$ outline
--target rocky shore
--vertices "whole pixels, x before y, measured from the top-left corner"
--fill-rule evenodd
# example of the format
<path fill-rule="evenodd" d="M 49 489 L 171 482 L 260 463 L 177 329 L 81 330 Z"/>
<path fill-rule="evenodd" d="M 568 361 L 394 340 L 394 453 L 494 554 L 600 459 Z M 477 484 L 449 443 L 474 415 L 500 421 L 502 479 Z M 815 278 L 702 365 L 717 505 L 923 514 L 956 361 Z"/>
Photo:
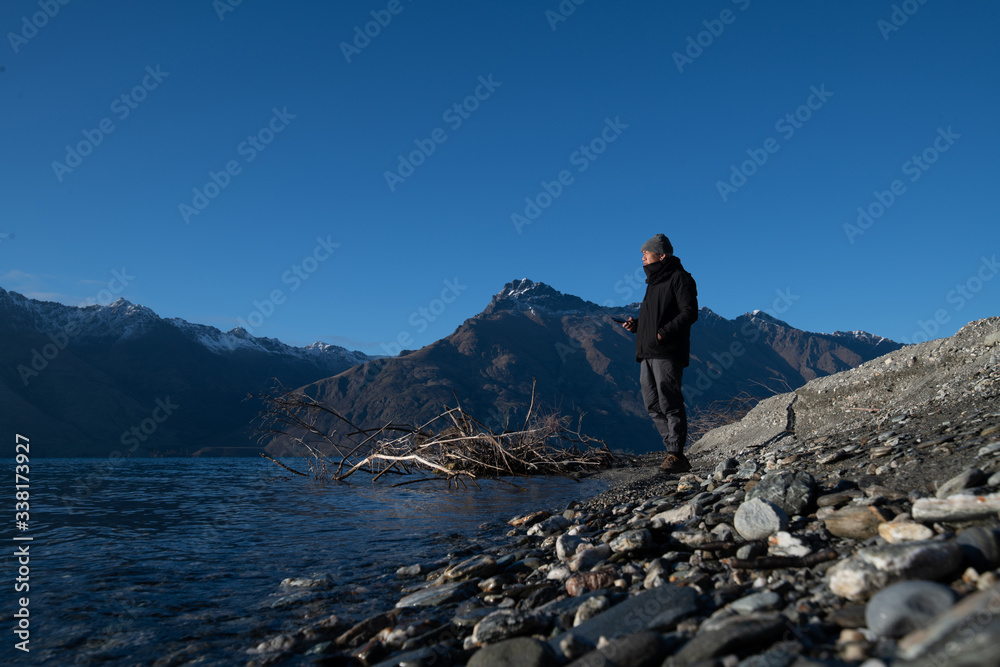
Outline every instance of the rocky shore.
<path fill-rule="evenodd" d="M 486 548 L 399 569 L 400 597 L 395 607 L 351 625 L 330 614 L 248 649 L 248 664 L 541 666 L 584 665 L 769 667 L 862 665 L 869 667 L 1000 665 L 1000 317 L 969 323 L 954 337 L 907 347 L 846 372 L 812 381 L 795 392 L 768 398 L 738 423 L 712 431 L 690 448 L 693 471 L 677 477 L 657 472 L 658 455 L 635 458 L 602 472 L 612 487 L 596 498 L 511 518 L 505 538 Z M 308 586 L 310 580 L 286 580 L 285 588 Z"/>

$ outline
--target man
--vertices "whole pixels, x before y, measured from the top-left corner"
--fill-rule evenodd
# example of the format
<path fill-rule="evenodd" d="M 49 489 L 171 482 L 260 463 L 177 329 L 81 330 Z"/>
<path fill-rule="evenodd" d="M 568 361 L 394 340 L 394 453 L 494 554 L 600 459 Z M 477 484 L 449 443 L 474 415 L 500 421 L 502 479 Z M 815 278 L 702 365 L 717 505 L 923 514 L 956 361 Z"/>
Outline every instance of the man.
<path fill-rule="evenodd" d="M 665 235 L 658 233 L 641 246 L 642 258 L 647 286 L 637 319 L 629 317 L 622 326 L 636 335 L 636 359 L 640 364 L 640 382 L 644 404 L 663 442 L 667 453 L 660 467 L 665 473 L 680 473 L 690 470 L 690 464 L 683 452 L 687 435 L 687 419 L 682 392 L 682 371 L 690 362 L 690 327 L 698 318 L 697 290 L 695 281 L 673 254 L 673 246 Z"/>

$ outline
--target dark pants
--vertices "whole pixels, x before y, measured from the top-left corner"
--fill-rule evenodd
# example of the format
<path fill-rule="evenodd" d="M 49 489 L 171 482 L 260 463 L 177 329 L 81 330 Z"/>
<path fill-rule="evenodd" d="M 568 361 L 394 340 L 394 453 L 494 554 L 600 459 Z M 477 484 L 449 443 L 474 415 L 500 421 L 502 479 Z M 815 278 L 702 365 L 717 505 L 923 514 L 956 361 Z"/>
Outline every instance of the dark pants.
<path fill-rule="evenodd" d="M 667 452 L 677 454 L 682 453 L 687 438 L 687 419 L 682 392 L 683 365 L 674 359 L 645 359 L 640 362 L 640 383 L 644 405 L 662 439 Z"/>

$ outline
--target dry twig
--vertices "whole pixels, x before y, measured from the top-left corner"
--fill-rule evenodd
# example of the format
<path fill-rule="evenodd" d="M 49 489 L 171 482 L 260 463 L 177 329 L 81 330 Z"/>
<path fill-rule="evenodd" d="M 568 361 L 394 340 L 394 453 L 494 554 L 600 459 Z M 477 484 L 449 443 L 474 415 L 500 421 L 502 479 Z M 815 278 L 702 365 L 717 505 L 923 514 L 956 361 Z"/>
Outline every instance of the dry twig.
<path fill-rule="evenodd" d="M 259 443 L 281 435 L 302 446 L 311 458 L 310 469 L 316 478 L 345 481 L 360 471 L 368 471 L 374 481 L 389 473 L 398 474 L 425 473 L 425 477 L 399 482 L 405 484 L 434 479 L 457 483 L 482 477 L 493 478 L 534 475 L 566 475 L 607 466 L 614 458 L 606 444 L 569 429 L 569 418 L 552 415 L 539 415 L 536 411 L 534 392 L 522 430 L 497 433 L 463 410 L 456 396 L 456 405 L 418 427 L 402 424 L 389 424 L 373 429 L 361 429 L 335 409 L 299 391 L 286 391 L 280 393 L 257 395 L 265 403 L 255 425 Z M 318 426 L 319 421 L 330 417 L 347 427 L 343 436 Z"/>

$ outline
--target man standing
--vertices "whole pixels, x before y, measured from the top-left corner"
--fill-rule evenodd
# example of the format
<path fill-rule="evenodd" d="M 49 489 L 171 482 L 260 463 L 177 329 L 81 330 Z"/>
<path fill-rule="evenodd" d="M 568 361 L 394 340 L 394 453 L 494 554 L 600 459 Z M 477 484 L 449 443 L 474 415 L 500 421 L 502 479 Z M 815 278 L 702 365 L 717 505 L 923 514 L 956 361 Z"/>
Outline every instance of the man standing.
<path fill-rule="evenodd" d="M 622 326 L 636 335 L 636 359 L 640 364 L 640 384 L 644 403 L 662 439 L 667 453 L 660 467 L 664 472 L 679 473 L 690 470 L 690 464 L 683 452 L 687 435 L 687 419 L 682 392 L 682 371 L 690 362 L 690 327 L 698 318 L 697 290 L 695 281 L 673 254 L 673 247 L 665 235 L 657 234 L 641 246 L 642 258 L 647 286 L 637 319 L 630 317 Z"/>

